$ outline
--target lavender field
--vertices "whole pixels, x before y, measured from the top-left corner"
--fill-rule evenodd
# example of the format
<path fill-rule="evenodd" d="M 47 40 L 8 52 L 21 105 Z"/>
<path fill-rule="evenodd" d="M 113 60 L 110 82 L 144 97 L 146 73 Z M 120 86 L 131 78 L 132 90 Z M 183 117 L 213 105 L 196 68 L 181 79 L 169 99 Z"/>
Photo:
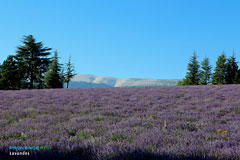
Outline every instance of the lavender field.
<path fill-rule="evenodd" d="M 10 91 L 0 91 L 0 158 L 12 158 L 8 154 L 8 146 L 51 146 L 51 151 L 34 152 L 29 156 L 15 157 L 13 158 L 35 159 L 137 159 L 170 159 L 174 160 L 185 159 L 236 159 L 240 160 L 240 85 L 210 85 L 206 86 L 185 86 L 161 87 L 106 88 L 76 89 L 54 89 L 32 90 Z"/>

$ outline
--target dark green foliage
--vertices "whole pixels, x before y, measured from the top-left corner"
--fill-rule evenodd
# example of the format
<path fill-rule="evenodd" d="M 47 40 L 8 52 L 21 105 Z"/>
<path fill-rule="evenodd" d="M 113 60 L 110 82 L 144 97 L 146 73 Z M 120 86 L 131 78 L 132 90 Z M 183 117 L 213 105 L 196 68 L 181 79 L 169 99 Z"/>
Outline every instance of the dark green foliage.
<path fill-rule="evenodd" d="M 208 58 L 206 57 L 201 63 L 201 69 L 198 74 L 198 68 L 199 66 L 197 61 L 195 52 L 194 51 L 194 55 L 191 57 L 190 62 L 188 65 L 188 70 L 187 74 L 184 79 L 178 82 L 179 87 L 180 86 L 187 85 L 195 85 L 199 84 L 204 85 L 208 84 L 212 82 L 212 84 L 240 84 L 240 69 L 238 69 L 238 64 L 237 66 L 236 58 L 233 51 L 233 55 L 227 59 L 224 52 L 219 56 L 217 60 L 213 75 L 211 72 L 212 66 L 211 66 Z M 212 81 L 211 80 L 212 77 Z"/>
<path fill-rule="evenodd" d="M 190 85 L 191 83 L 190 79 L 188 78 L 183 78 L 182 80 L 178 81 L 178 86 Z"/>
<path fill-rule="evenodd" d="M 235 109 L 232 111 L 236 114 L 240 114 L 240 107 Z"/>
<path fill-rule="evenodd" d="M 126 137 L 122 135 L 112 135 L 111 140 L 114 141 L 118 141 L 116 142 L 122 141 L 126 139 Z"/>
<path fill-rule="evenodd" d="M 94 120 L 97 121 L 104 121 L 104 118 L 99 117 L 95 117 Z"/>
<path fill-rule="evenodd" d="M 237 79 L 236 80 L 237 84 L 240 84 L 240 68 L 237 73 L 239 73 L 237 75 Z"/>
<path fill-rule="evenodd" d="M 200 79 L 200 84 L 205 85 L 209 83 L 210 83 L 211 75 L 211 70 L 212 68 L 210 64 L 209 59 L 208 57 L 205 57 L 203 61 L 201 63 L 201 69 L 199 73 Z"/>
<path fill-rule="evenodd" d="M 178 93 L 175 97 L 175 98 L 179 98 L 184 97 L 184 94 L 180 93 L 179 95 Z"/>
<path fill-rule="evenodd" d="M 5 60 L 1 66 L 0 86 L 1 88 L 2 89 L 8 89 L 6 90 L 15 89 L 19 89 L 20 87 L 20 80 L 21 76 L 19 72 L 19 70 L 17 64 L 16 58 L 14 56 L 10 55 L 11 56 L 8 56 L 6 60 Z"/>
<path fill-rule="evenodd" d="M 17 47 L 16 56 L 9 56 L 3 63 L 0 67 L 0 89 L 31 89 L 52 88 L 63 88 L 64 76 L 63 70 L 61 70 L 58 60 L 57 54 L 56 52 L 55 56 L 52 61 L 47 57 L 51 54 L 50 52 L 51 48 L 43 47 L 43 42 L 36 42 L 35 38 L 31 35 L 27 35 L 29 36 L 24 36 L 22 41 L 23 45 Z M 72 66 L 69 59 L 70 72 L 68 75 L 69 82 L 73 74 L 74 76 Z M 50 62 L 52 67 L 49 67 Z M 46 82 L 43 81 L 46 80 Z"/>
<path fill-rule="evenodd" d="M 67 130 L 69 136 L 75 136 L 77 132 L 77 131 L 73 129 L 68 129 L 70 130 Z"/>
<path fill-rule="evenodd" d="M 183 80 L 179 80 L 177 85 L 179 86 L 183 86 Z"/>
<path fill-rule="evenodd" d="M 45 88 L 63 88 L 63 77 L 61 67 L 58 61 L 58 54 L 56 50 L 52 61 L 49 66 L 48 70 L 45 75 L 44 80 L 45 84 Z"/>
<path fill-rule="evenodd" d="M 182 82 L 179 83 L 182 85 L 198 85 L 199 83 L 199 67 L 200 67 L 198 62 L 197 60 L 197 56 L 195 51 L 194 50 L 193 55 L 190 59 L 190 63 L 189 61 L 187 69 L 188 71 L 185 78 L 184 78 Z"/>
<path fill-rule="evenodd" d="M 71 63 L 71 58 L 70 56 L 67 64 L 66 62 L 66 70 L 67 70 L 65 74 L 65 79 L 64 80 L 67 84 L 67 88 L 68 88 L 70 80 L 77 74 L 75 73 L 73 65 Z"/>
<path fill-rule="evenodd" d="M 2 80 L 1 81 L 2 77 L 2 73 L 1 64 L 0 66 L 0 89 L 3 89 Z"/>
<path fill-rule="evenodd" d="M 82 131 L 78 133 L 78 136 L 79 138 L 85 140 L 83 139 L 87 139 L 92 136 L 91 132 L 84 132 Z"/>
<path fill-rule="evenodd" d="M 23 78 L 22 77 L 23 87 L 26 88 L 32 89 L 35 88 L 43 88 L 43 78 L 44 74 L 47 70 L 49 63 L 49 58 L 46 57 L 50 55 L 50 52 L 51 48 L 43 47 L 43 43 L 41 42 L 36 42 L 35 38 L 32 35 L 24 36 L 22 43 L 24 44 L 22 46 L 18 46 L 17 50 L 17 54 L 16 56 L 18 60 L 18 64 L 19 68 L 22 72 Z"/>
<path fill-rule="evenodd" d="M 226 59 L 224 51 L 221 56 L 219 56 L 217 60 L 215 70 L 213 71 L 215 71 L 212 78 L 212 83 L 215 84 L 226 84 Z"/>
<path fill-rule="evenodd" d="M 233 55 L 227 59 L 226 68 L 226 83 L 229 84 L 237 84 L 238 82 L 238 66 L 236 60 L 236 58 L 233 51 Z"/>

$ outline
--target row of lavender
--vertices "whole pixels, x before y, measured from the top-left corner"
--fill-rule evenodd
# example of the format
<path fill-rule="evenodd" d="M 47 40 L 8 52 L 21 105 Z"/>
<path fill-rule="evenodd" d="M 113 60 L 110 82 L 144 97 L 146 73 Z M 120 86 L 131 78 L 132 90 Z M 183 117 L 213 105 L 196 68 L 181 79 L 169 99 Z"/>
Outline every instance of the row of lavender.
<path fill-rule="evenodd" d="M 104 159 L 114 157 L 119 159 L 146 157 L 152 158 L 157 156 L 172 159 L 180 159 L 185 157 L 200 159 L 206 159 L 207 157 L 215 159 L 240 159 L 240 85 L 219 85 L 211 86 L 192 86 L 121 88 L 79 89 L 54 89 L 32 90 L 10 91 L 0 91 L 0 148 L 12 146 L 51 146 L 53 151 L 64 154 L 70 153 L 76 156 L 84 156 L 88 155 L 88 159 Z"/>

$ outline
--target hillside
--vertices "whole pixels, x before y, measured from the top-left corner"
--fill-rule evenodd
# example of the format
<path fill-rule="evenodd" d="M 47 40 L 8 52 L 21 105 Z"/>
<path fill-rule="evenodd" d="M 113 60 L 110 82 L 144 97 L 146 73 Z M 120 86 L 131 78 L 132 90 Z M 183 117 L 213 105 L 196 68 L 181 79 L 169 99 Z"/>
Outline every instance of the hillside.
<path fill-rule="evenodd" d="M 76 75 L 72 80 L 69 85 L 69 88 L 95 88 L 114 87 L 134 87 L 153 86 L 176 86 L 178 81 L 179 80 L 164 80 L 150 79 L 136 78 L 120 79 L 112 77 L 108 77 L 92 75 Z"/>
<path fill-rule="evenodd" d="M 23 160 L 38 159 L 82 159 L 90 160 L 94 159 L 103 160 L 117 159 L 119 160 L 132 159 L 136 160 L 145 159 L 163 159 L 180 160 L 184 159 L 193 160 L 216 160 L 220 159 L 229 160 L 240 160 L 240 102 L 239 97 L 240 89 L 240 85 L 207 85 L 205 86 L 181 86 L 159 87 L 135 87 L 113 88 L 85 88 L 63 89 L 22 90 L 16 91 L 0 91 L 0 158 L 11 160 L 15 156 L 9 156 L 9 146 L 48 146 L 52 149 L 47 151 L 41 150 L 30 154 L 30 156 L 22 156 Z"/>

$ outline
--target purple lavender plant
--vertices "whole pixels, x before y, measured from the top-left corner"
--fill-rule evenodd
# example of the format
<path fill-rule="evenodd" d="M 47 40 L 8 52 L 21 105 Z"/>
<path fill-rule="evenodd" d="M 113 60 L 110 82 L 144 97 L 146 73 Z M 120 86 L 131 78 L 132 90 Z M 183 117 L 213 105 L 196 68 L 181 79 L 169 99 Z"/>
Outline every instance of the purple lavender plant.
<path fill-rule="evenodd" d="M 63 159 L 67 157 L 71 159 L 145 159 L 240 159 L 240 85 L 209 85 L 207 86 L 143 87 L 121 88 L 62 89 L 25 90 L 17 91 L 0 91 L 0 149 L 0 157 L 8 157 L 8 146 L 51 146 L 51 151 L 37 152 L 31 155 L 28 159 L 46 156 L 55 159 Z"/>

